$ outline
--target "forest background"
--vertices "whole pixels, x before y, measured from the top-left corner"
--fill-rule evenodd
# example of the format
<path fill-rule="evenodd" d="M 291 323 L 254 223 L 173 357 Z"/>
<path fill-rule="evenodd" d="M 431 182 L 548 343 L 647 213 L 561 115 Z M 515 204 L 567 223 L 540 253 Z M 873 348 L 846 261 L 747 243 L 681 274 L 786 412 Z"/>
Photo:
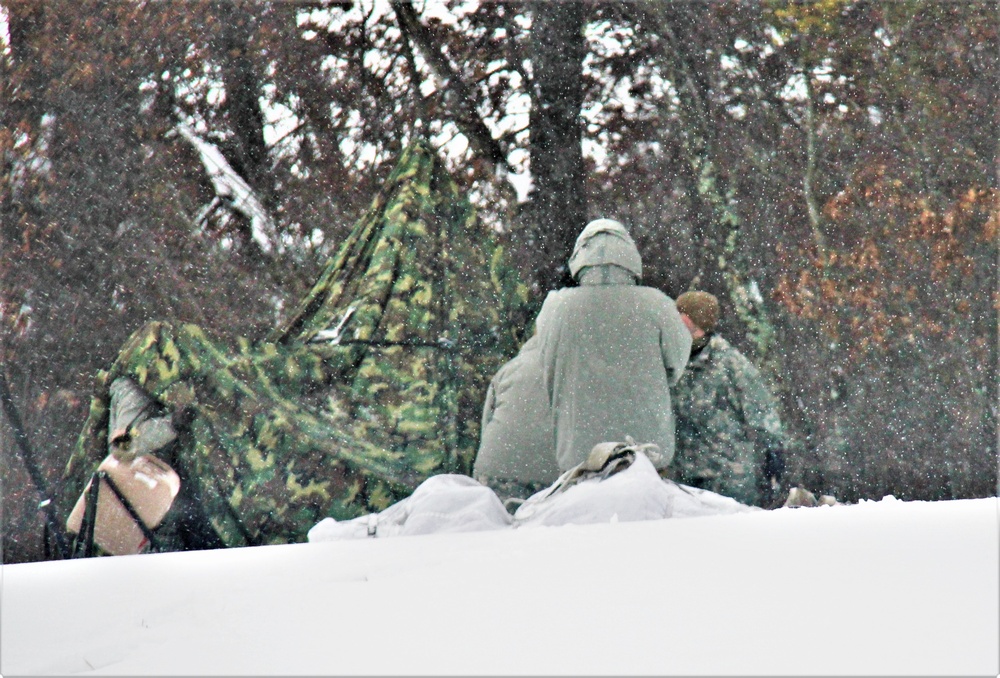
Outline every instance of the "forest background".
<path fill-rule="evenodd" d="M 291 310 L 372 199 L 406 142 L 422 133 L 438 148 L 486 223 L 495 228 L 540 305 L 546 291 L 566 284 L 565 263 L 579 230 L 591 217 L 613 217 L 628 225 L 643 255 L 645 282 L 675 297 L 693 286 L 719 295 L 725 309 L 720 331 L 759 365 L 781 400 L 783 418 L 793 436 L 787 480 L 847 501 L 885 496 L 932 500 L 991 496 L 997 492 L 1000 193 L 999 6 L 996 1 L 755 0 L 716 2 L 395 2 L 370 0 L 270 2 L 101 2 L 90 0 L 0 0 L 0 361 L 50 493 L 58 494 L 61 471 L 85 419 L 96 371 L 109 365 L 127 337 L 147 320 L 170 319 L 196 323 L 220 338 L 260 338 Z M 0 425 L 3 563 L 44 559 L 42 502 L 6 421 Z"/>

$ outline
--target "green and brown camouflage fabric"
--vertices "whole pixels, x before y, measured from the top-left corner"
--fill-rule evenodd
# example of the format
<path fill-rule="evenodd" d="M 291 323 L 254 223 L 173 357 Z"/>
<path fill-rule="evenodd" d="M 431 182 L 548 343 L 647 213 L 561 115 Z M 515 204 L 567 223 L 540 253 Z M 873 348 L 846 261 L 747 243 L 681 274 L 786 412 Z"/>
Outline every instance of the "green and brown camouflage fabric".
<path fill-rule="evenodd" d="M 673 399 L 676 417 L 676 448 L 671 475 L 679 482 L 729 496 L 749 505 L 761 505 L 762 497 L 764 455 L 768 449 L 785 449 L 786 438 L 778 413 L 778 403 L 765 384 L 759 372 L 747 358 L 720 335 L 712 335 L 706 347 L 693 357 L 673 390 Z"/>
<path fill-rule="evenodd" d="M 197 326 L 154 322 L 135 332 L 109 370 L 100 372 L 88 419 L 66 470 L 67 502 L 74 501 L 94 468 L 108 452 L 109 387 L 117 377 L 131 377 L 164 411 L 194 414 L 169 455 L 184 477 L 197 484 L 198 497 L 212 525 L 226 546 L 303 541 L 309 528 L 325 516 L 343 519 L 383 509 L 408 495 L 419 482 L 436 473 L 470 473 L 477 444 L 481 405 L 491 374 L 516 351 L 520 334 L 506 318 L 527 303 L 527 290 L 506 260 L 491 231 L 476 220 L 473 210 L 430 147 L 420 140 L 408 147 L 372 205 L 289 320 L 262 343 L 240 339 L 230 346 L 209 338 Z"/>

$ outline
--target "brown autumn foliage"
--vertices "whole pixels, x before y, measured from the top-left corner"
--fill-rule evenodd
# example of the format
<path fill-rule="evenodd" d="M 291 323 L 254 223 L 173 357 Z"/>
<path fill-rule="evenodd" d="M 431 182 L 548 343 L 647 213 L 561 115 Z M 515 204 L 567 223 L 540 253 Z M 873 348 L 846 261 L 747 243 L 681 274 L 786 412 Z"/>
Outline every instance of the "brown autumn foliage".
<path fill-rule="evenodd" d="M 812 325 L 835 361 L 837 376 L 824 428 L 825 480 L 844 495 L 877 496 L 889 493 L 905 498 L 956 498 L 990 491 L 972 469 L 987 471 L 996 460 L 995 451 L 981 435 L 991 425 L 990 392 L 995 389 L 995 336 L 991 337 L 997 302 L 995 263 L 980 257 L 996 240 L 997 197 L 995 189 L 963 191 L 939 211 L 932 210 L 923 196 L 909 194 L 905 185 L 878 167 L 864 173 L 826 204 L 826 213 L 834 223 L 874 218 L 884 225 L 849 248 L 820 252 L 813 257 L 812 264 L 780 279 L 774 298 L 799 320 Z M 867 447 L 884 454 L 863 453 Z"/>

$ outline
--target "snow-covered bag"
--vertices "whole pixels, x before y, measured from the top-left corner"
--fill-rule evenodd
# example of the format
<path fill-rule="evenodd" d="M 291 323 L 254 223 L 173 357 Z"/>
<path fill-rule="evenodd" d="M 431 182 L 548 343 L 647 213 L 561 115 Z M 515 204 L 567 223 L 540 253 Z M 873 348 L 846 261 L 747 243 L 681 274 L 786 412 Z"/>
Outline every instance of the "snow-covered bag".
<path fill-rule="evenodd" d="M 448 532 L 465 532 L 509 528 L 513 520 L 497 496 L 490 488 L 467 476 L 455 474 L 441 474 L 429 478 L 420 484 L 410 496 L 376 514 L 370 514 L 346 521 L 325 518 L 308 531 L 307 538 L 309 542 L 316 542 L 373 537 L 401 536 Z"/>
<path fill-rule="evenodd" d="M 515 527 L 636 521 L 668 518 L 672 516 L 675 492 L 663 481 L 645 453 L 637 451 L 631 465 L 607 477 L 596 476 L 574 484 L 561 492 L 553 492 L 560 481 L 528 498 L 514 513 Z"/>
<path fill-rule="evenodd" d="M 760 507 L 743 504 L 733 498 L 706 490 L 669 481 L 664 481 L 673 496 L 672 503 L 672 518 L 678 518 L 699 517 L 761 511 L 766 510 Z"/>
<path fill-rule="evenodd" d="M 565 473 L 551 486 L 528 498 L 514 514 L 514 526 L 579 524 L 709 516 L 758 511 L 764 509 L 743 504 L 732 498 L 709 491 L 662 479 L 654 466 L 654 460 L 659 462 L 657 446 L 647 444 L 637 444 L 629 438 L 623 443 L 601 443 L 595 446 L 587 460 Z"/>

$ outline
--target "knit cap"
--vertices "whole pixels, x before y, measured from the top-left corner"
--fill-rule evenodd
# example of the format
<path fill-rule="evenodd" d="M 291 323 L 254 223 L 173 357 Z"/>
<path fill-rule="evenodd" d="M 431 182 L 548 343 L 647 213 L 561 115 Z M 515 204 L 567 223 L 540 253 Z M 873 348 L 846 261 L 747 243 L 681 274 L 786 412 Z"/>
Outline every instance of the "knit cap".
<path fill-rule="evenodd" d="M 676 305 L 679 312 L 688 316 L 695 325 L 707 333 L 713 332 L 719 320 L 720 310 L 718 299 L 712 294 L 702 291 L 690 291 L 682 294 L 676 299 Z"/>

